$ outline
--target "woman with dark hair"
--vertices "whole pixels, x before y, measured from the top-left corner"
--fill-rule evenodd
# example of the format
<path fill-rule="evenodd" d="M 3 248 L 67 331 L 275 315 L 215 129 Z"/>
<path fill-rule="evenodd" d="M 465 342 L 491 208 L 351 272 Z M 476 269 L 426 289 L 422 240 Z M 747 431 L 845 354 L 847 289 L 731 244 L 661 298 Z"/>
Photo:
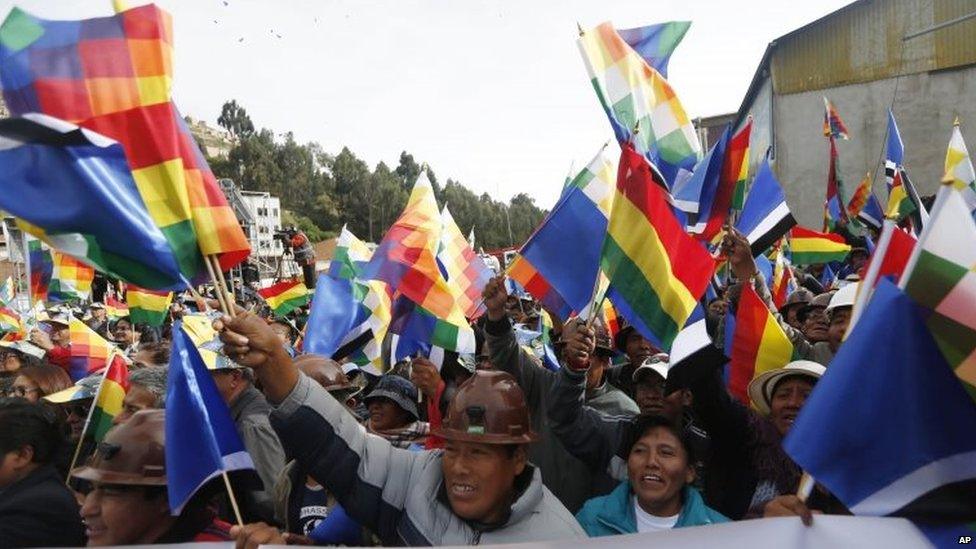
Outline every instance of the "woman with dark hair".
<path fill-rule="evenodd" d="M 624 449 L 627 456 L 628 479 L 607 495 L 588 500 L 575 517 L 590 537 L 647 532 L 725 522 L 729 519 L 707 506 L 698 491 L 691 486 L 695 476 L 693 448 L 685 431 L 663 416 L 640 416 Z"/>
<path fill-rule="evenodd" d="M 40 404 L 30 402 L 22 398 L 0 399 L 0 547 L 69 546 L 79 546 L 85 543 L 84 527 L 80 518 L 78 504 L 51 462 L 58 450 L 62 440 L 58 416 L 52 410 Z"/>
<path fill-rule="evenodd" d="M 25 366 L 17 370 L 17 374 L 8 392 L 8 396 L 24 398 L 31 402 L 37 402 L 40 398 L 68 388 L 72 386 L 71 379 L 63 369 L 45 363 L 35 365 Z"/>

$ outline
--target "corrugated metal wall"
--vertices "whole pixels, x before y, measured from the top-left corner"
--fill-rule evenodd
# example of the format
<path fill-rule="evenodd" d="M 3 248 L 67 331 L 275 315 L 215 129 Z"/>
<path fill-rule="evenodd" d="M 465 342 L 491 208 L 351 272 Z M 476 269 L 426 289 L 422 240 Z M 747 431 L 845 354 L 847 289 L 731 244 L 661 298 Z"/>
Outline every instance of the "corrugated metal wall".
<path fill-rule="evenodd" d="M 774 89 L 777 94 L 788 94 L 893 77 L 900 74 L 910 74 L 976 63 L 976 18 L 906 41 L 901 40 L 903 36 L 976 11 L 976 0 L 862 0 L 840 10 L 833 16 L 783 37 L 778 41 L 771 63 Z"/>

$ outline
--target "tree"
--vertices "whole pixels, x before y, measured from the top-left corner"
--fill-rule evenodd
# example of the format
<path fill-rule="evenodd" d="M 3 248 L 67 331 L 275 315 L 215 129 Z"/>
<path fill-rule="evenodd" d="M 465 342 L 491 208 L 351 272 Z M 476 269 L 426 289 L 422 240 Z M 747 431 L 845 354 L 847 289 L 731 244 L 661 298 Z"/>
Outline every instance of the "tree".
<path fill-rule="evenodd" d="M 336 233 L 322 230 L 309 218 L 287 210 L 282 210 L 282 223 L 284 227 L 293 226 L 305 233 L 311 243 L 315 243 L 335 237 Z"/>
<path fill-rule="evenodd" d="M 246 190 L 268 192 L 280 198 L 285 222 L 300 227 L 314 242 L 338 233 L 343 224 L 360 237 L 375 242 L 382 238 L 386 230 L 401 214 L 422 167 L 408 151 L 402 151 L 394 170 L 381 161 L 372 169 L 345 146 L 335 155 L 325 152 L 318 143 L 298 143 L 291 132 L 277 134 L 266 127 L 257 131 L 244 109 L 232 100 L 225 103 L 218 122 L 238 139 L 226 159 L 208 159 L 215 175 L 236 180 Z M 491 249 L 521 244 L 546 215 L 526 193 L 518 194 L 507 203 L 495 200 L 485 192 L 480 197 L 458 181 L 448 178 L 442 188 L 429 165 L 427 171 L 439 205 L 447 204 L 464 235 L 475 226 L 480 247 Z"/>
<path fill-rule="evenodd" d="M 250 118 L 243 107 L 237 104 L 236 100 L 231 100 L 223 104 L 221 115 L 217 119 L 218 124 L 239 140 L 248 137 L 254 133 L 254 126 Z"/>

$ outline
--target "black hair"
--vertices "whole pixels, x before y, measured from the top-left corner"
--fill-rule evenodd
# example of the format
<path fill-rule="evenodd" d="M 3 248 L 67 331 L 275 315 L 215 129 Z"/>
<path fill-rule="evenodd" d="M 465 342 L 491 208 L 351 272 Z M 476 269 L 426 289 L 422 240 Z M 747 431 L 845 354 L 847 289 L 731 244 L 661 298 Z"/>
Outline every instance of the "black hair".
<path fill-rule="evenodd" d="M 777 388 L 785 382 L 789 380 L 793 380 L 797 379 L 805 381 L 812 387 L 814 387 L 819 379 L 811 375 L 800 371 L 796 373 L 783 376 L 778 379 L 773 386 L 770 395 L 775 394 Z"/>
<path fill-rule="evenodd" d="M 636 418 L 623 442 L 623 455 L 629 455 L 634 445 L 651 430 L 658 428 L 663 428 L 671 432 L 679 441 L 686 454 L 688 466 L 692 466 L 697 460 L 691 440 L 691 436 L 688 431 L 666 417 L 661 415 L 641 415 Z"/>
<path fill-rule="evenodd" d="M 24 398 L 16 397 L 14 398 L 0 398 L 0 454 L 18 450 L 27 444 L 33 448 L 33 463 L 49 464 L 59 449 L 62 441 L 62 432 L 60 419 L 53 409 L 40 403 L 32 403 Z"/>
<path fill-rule="evenodd" d="M 171 347 L 169 342 L 164 340 L 142 343 L 138 347 L 139 352 L 147 352 L 151 354 L 152 364 L 164 366 L 169 364 L 170 360 L 170 353 Z"/>

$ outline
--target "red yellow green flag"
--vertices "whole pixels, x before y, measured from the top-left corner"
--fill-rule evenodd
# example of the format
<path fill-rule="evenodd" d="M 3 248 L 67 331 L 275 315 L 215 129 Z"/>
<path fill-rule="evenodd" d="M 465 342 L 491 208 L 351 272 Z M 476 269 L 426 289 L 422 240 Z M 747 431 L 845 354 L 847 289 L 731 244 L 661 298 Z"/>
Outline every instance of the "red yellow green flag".
<path fill-rule="evenodd" d="M 16 312 L 9 308 L 5 307 L 0 307 L 0 331 L 5 332 L 19 332 L 23 330 L 20 317 Z"/>
<path fill-rule="evenodd" d="M 793 346 L 767 306 L 749 284 L 743 286 L 736 314 L 735 329 L 731 347 L 729 378 L 729 392 L 748 406 L 749 400 L 747 390 L 749 382 L 758 376 L 768 371 L 783 367 L 792 360 Z"/>
<path fill-rule="evenodd" d="M 143 323 L 153 326 L 161 326 L 165 320 L 173 296 L 172 292 L 150 290 L 129 285 L 126 292 L 126 300 L 129 306 L 130 318 L 133 323 Z"/>
<path fill-rule="evenodd" d="M 715 261 L 704 247 L 684 231 L 684 227 L 675 217 L 667 200 L 661 175 L 629 145 L 625 145 L 620 159 L 616 190 L 602 253 L 602 265 L 614 295 L 627 305 L 619 310 L 645 336 L 664 348 L 668 348 L 691 314 L 705 290 L 715 269 Z"/>
<path fill-rule="evenodd" d="M 837 234 L 829 233 L 823 233 L 797 226 L 792 229 L 790 246 L 792 253 L 792 263 L 798 265 L 805 265 L 843 261 L 851 250 L 851 246 L 847 244 L 843 237 Z"/>
<path fill-rule="evenodd" d="M 116 352 L 113 355 L 95 398 L 89 424 L 89 431 L 96 442 L 100 442 L 111 427 L 113 420 L 122 410 L 124 398 L 129 388 L 129 374 L 127 365 L 121 355 Z"/>
<path fill-rule="evenodd" d="M 259 295 L 265 300 L 276 316 L 282 316 L 286 315 L 290 312 L 303 306 L 309 302 L 309 295 L 308 290 L 304 283 L 296 280 L 281 282 L 267 288 L 258 290 Z"/>
<path fill-rule="evenodd" d="M 120 301 L 114 297 L 108 296 L 105 300 L 105 304 L 107 316 L 112 319 L 118 319 L 124 317 L 129 316 L 130 312 L 128 307 L 125 302 Z"/>

